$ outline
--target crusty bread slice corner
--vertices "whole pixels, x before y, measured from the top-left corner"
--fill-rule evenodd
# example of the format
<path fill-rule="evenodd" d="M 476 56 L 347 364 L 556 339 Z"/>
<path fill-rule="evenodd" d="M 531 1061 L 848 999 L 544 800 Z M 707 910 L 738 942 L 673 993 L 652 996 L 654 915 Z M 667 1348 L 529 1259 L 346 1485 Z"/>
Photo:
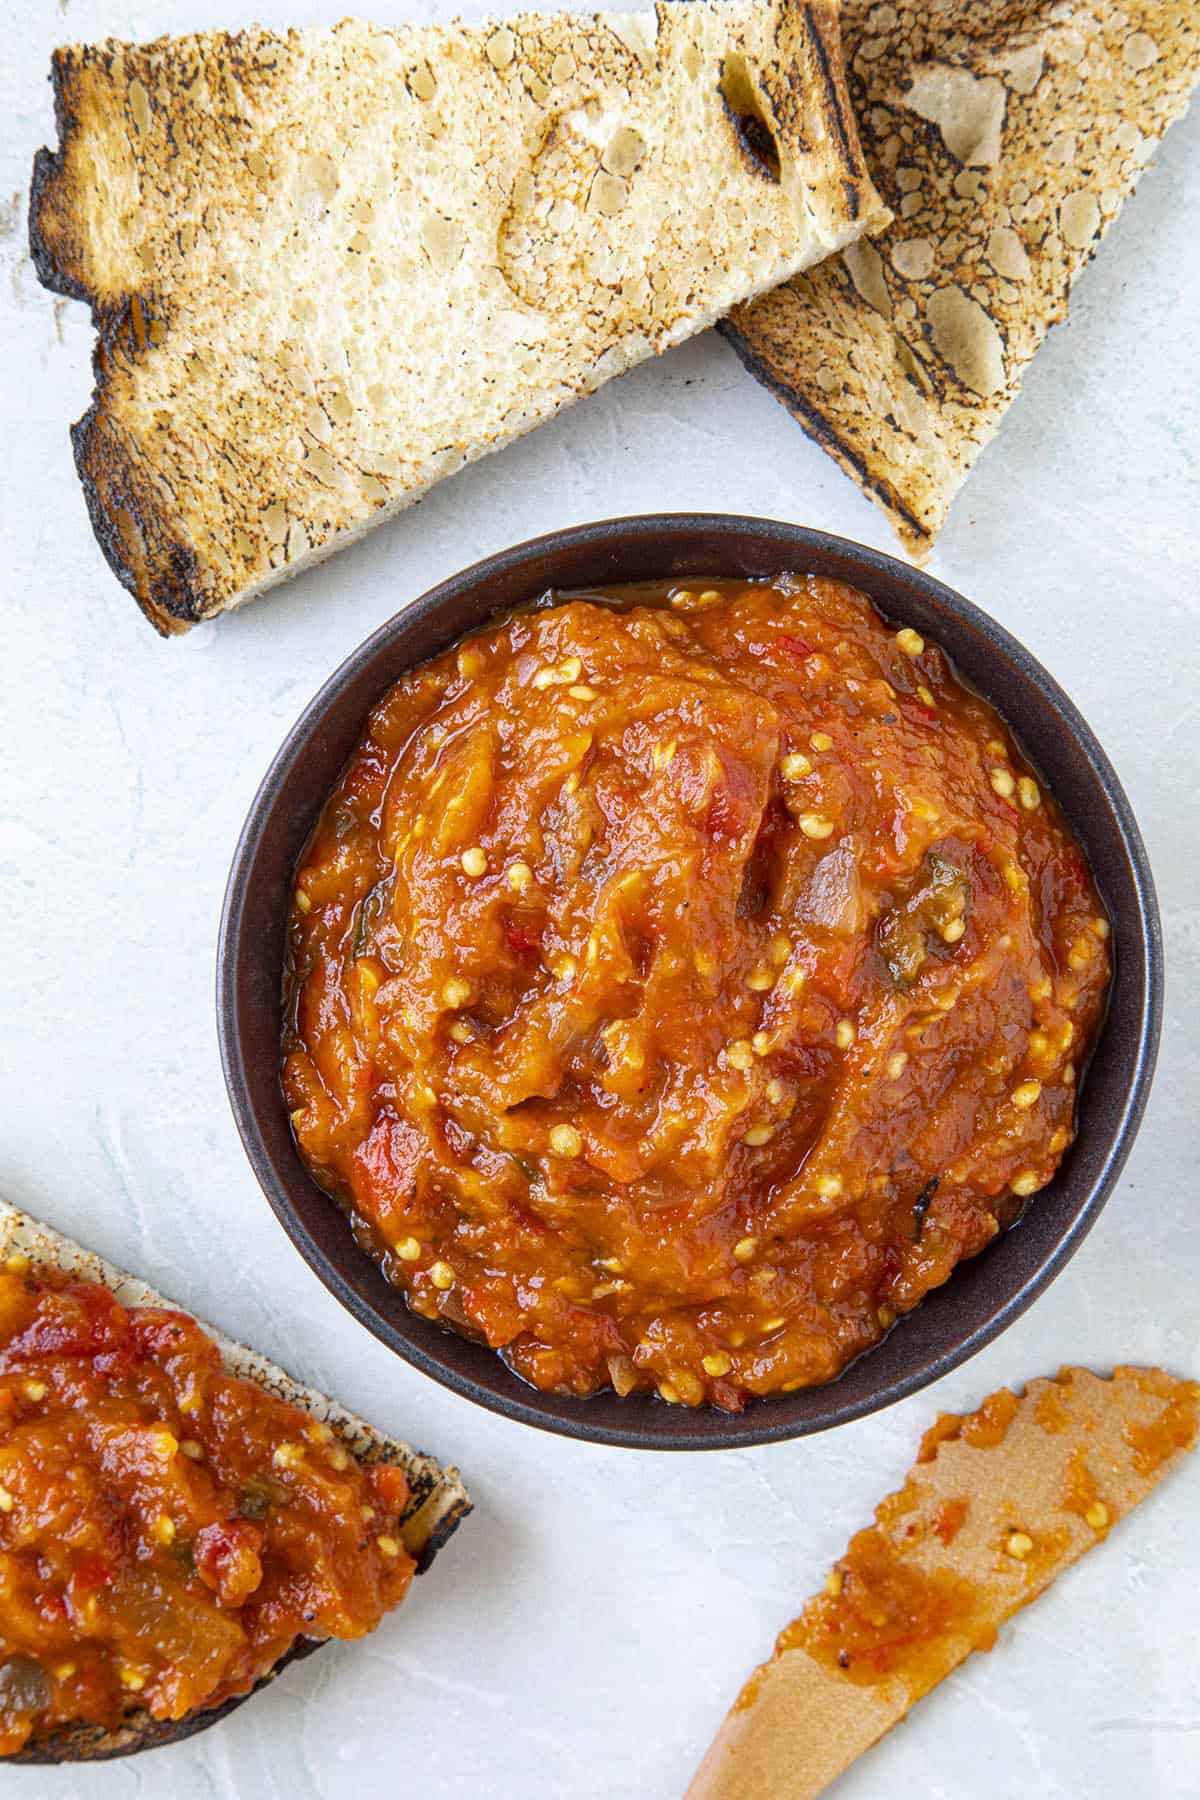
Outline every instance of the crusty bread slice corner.
<path fill-rule="evenodd" d="M 327 1424 L 362 1463 L 385 1463 L 403 1469 L 409 1485 L 409 1499 L 401 1521 L 404 1542 L 422 1574 L 473 1507 L 457 1468 L 441 1466 L 433 1457 L 387 1435 L 334 1400 L 302 1384 L 258 1352 L 239 1344 L 198 1321 L 218 1348 L 228 1371 L 250 1380 Z M 114 1731 L 84 1723 L 47 1741 L 32 1744 L 2 1762 L 47 1764 L 105 1760 L 176 1742 L 224 1718 L 251 1695 L 246 1695 L 179 1721 L 162 1721 L 135 1706 Z M 69 1271 L 108 1287 L 126 1307 L 151 1306 L 189 1310 L 0 1198 L 0 1263 L 15 1255 Z M 272 1680 L 287 1663 L 302 1659 L 321 1646 L 316 1642 L 302 1639 L 263 1680 Z"/>
<path fill-rule="evenodd" d="M 1066 316 L 1070 291 L 1200 77 L 1200 15 L 1194 0 L 1026 0 L 1017 7 L 1008 0 L 843 0 L 842 25 L 849 84 L 871 173 L 896 215 L 888 231 L 734 311 L 720 328 L 744 363 L 886 513 L 913 560 L 925 561 L 960 486 L 1020 389 L 1025 370 L 1052 325 Z"/>
<path fill-rule="evenodd" d="M 841 63 L 836 0 L 689 0 L 642 14 L 522 15 L 502 24 L 376 28 L 360 22 L 276 35 L 261 30 L 59 50 L 52 61 L 59 148 L 37 154 L 31 202 L 31 250 L 44 284 L 90 302 L 98 334 L 94 401 L 72 436 L 93 525 L 109 562 L 158 629 L 172 633 L 257 595 L 410 504 L 437 480 L 548 419 L 562 406 L 888 221 L 862 160 Z"/>

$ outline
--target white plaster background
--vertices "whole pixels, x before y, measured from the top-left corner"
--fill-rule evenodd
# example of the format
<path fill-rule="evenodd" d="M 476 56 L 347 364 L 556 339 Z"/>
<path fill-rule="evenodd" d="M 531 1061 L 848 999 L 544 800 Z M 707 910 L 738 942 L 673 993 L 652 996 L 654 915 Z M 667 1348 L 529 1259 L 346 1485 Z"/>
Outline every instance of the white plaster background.
<path fill-rule="evenodd" d="M 672 1800 L 746 1673 L 880 1496 L 898 1483 L 932 1414 L 1070 1361 L 1148 1360 L 1200 1375 L 1197 1089 L 1200 1085 L 1200 909 L 1196 889 L 1200 724 L 1200 331 L 1200 113 L 1178 126 L 1078 289 L 1070 324 L 1053 332 L 1000 436 L 970 480 L 931 566 L 1011 627 L 1067 686 L 1106 744 L 1138 810 L 1156 869 L 1169 947 L 1169 1004 L 1157 1085 L 1135 1152 L 1099 1226 L 1053 1289 L 997 1343 L 934 1390 L 832 1435 L 748 1453 L 658 1458 L 558 1441 L 488 1415 L 410 1371 L 345 1316 L 287 1245 L 245 1164 L 223 1093 L 213 1028 L 213 947 L 226 868 L 246 806 L 283 731 L 343 655 L 408 599 L 465 563 L 538 531 L 624 511 L 713 507 L 792 518 L 892 548 L 884 521 L 712 334 L 636 372 L 520 444 L 449 482 L 390 528 L 249 609 L 174 643 L 159 642 L 105 568 L 87 525 L 66 431 L 88 401 L 90 333 L 83 308 L 40 291 L 24 248 L 30 157 L 52 134 L 47 58 L 57 41 L 229 25 L 335 20 L 338 0 L 8 0 L 0 54 L 0 598 L 0 1189 L 391 1428 L 464 1467 L 478 1510 L 402 1611 L 364 1645 L 327 1648 L 222 1726 L 178 1748 L 93 1771 L 6 1771 L 4 1793 L 88 1800 L 375 1797 L 424 1792 L 455 1800 Z M 903 1791 L 942 1800 L 1200 1795 L 1200 1465 L 1169 1485 L 841 1782 L 839 1800 Z M 379 20 L 452 12 L 450 0 L 379 1 Z"/>

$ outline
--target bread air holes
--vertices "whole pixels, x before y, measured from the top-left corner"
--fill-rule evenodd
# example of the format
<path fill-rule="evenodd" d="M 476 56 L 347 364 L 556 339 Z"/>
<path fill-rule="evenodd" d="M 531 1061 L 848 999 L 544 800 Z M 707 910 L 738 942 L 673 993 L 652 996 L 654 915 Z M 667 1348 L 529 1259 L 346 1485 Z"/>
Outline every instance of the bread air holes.
<path fill-rule="evenodd" d="M 778 145 L 760 96 L 751 78 L 745 59 L 740 54 L 732 53 L 726 57 L 722 65 L 719 90 L 742 154 L 758 174 L 777 183 L 781 180 L 781 160 Z"/>

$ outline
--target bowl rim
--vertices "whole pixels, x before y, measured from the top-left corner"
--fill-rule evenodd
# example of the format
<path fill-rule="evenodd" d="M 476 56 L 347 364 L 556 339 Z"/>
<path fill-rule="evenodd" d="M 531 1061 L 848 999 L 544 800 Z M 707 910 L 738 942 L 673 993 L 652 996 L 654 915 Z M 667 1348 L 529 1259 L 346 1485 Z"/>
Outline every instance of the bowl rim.
<path fill-rule="evenodd" d="M 449 1390 L 513 1421 L 581 1441 L 657 1452 L 738 1449 L 812 1435 L 884 1409 L 928 1386 L 982 1350 L 1024 1313 L 1060 1273 L 1094 1225 L 1126 1162 L 1145 1110 L 1157 1056 L 1163 1009 L 1164 964 L 1160 915 L 1147 852 L 1129 800 L 1104 749 L 1069 695 L 1006 626 L 926 571 L 854 539 L 785 521 L 740 514 L 681 512 L 620 516 L 559 528 L 479 559 L 403 605 L 345 657 L 299 714 L 276 751 L 255 793 L 239 834 L 223 899 L 216 955 L 217 1027 L 222 1068 L 233 1116 L 252 1170 L 283 1230 L 321 1282 L 354 1318 L 397 1355 Z M 264 833 L 291 769 L 339 696 L 396 638 L 447 607 L 461 594 L 558 551 L 660 540 L 664 533 L 740 540 L 749 534 L 779 542 L 782 567 L 797 566 L 807 552 L 846 557 L 858 566 L 855 580 L 875 603 L 871 580 L 899 583 L 909 595 L 953 614 L 1012 664 L 1064 724 L 1108 800 L 1136 902 L 1136 920 L 1122 918 L 1121 935 L 1137 932 L 1144 963 L 1127 1089 L 1108 1132 L 1109 1144 L 1082 1202 L 1040 1263 L 981 1324 L 941 1353 L 874 1390 L 838 1401 L 839 1376 L 816 1391 L 829 1396 L 829 1407 L 813 1420 L 772 1416 L 791 1396 L 755 1400 L 740 1414 L 723 1415 L 719 1430 L 663 1429 L 654 1422 L 655 1396 L 629 1396 L 619 1404 L 631 1410 L 628 1424 L 588 1420 L 591 1397 L 577 1400 L 571 1416 L 548 1411 L 538 1389 L 500 1395 L 401 1333 L 354 1289 L 296 1212 L 278 1175 L 252 1102 L 242 1043 L 237 975 L 249 887 Z M 476 631 L 513 608 L 499 604 L 466 630 Z M 347 1227 L 345 1244 L 370 1263 Z M 429 649 L 406 666 L 414 667 L 440 652 Z M 1110 1026 L 1107 1019 L 1099 1027 L 1093 1050 Z M 380 694 L 399 677 L 399 671 L 384 679 Z M 1003 718 L 1006 708 L 984 693 Z M 878 1344 L 848 1367 L 874 1355 Z M 446 636 L 447 648 L 462 632 Z"/>

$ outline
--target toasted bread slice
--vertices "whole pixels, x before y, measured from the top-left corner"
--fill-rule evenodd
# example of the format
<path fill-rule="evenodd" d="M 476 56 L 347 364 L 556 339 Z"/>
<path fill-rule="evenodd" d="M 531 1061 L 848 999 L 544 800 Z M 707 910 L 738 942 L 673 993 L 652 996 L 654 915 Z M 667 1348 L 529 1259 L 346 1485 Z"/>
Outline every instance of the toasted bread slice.
<path fill-rule="evenodd" d="M 257 1384 L 328 1425 L 362 1464 L 388 1463 L 405 1471 L 410 1496 L 401 1521 L 405 1547 L 415 1560 L 417 1573 L 423 1573 L 473 1506 L 457 1470 L 386 1435 L 333 1400 L 300 1383 L 268 1359 L 204 1326 L 230 1372 Z M 16 1754 L 0 1759 L 0 1765 L 104 1760 L 176 1742 L 222 1719 L 252 1695 L 245 1695 L 178 1721 L 160 1721 L 135 1704 L 115 1731 L 87 1723 L 31 1744 Z M 66 1270 L 108 1287 L 125 1306 L 178 1307 L 137 1278 L 122 1271 L 0 1199 L 0 1263 L 15 1255 Z M 302 1640 L 275 1666 L 267 1680 L 273 1679 L 283 1667 L 321 1647 L 319 1642 Z"/>
<path fill-rule="evenodd" d="M 990 1648 L 1000 1626 L 1107 1535 L 1196 1444 L 1200 1386 L 1154 1369 L 1121 1367 L 1107 1380 L 1082 1369 L 1064 1369 L 1055 1379 L 1031 1381 L 1020 1398 L 1003 1388 L 969 1416 L 944 1415 L 929 1432 L 904 1487 L 878 1505 L 875 1525 L 859 1533 L 817 1597 L 779 1638 L 774 1657 L 749 1677 L 688 1790 L 687 1800 L 812 1800 L 972 1651 Z"/>
<path fill-rule="evenodd" d="M 903 543 L 920 560 L 927 554 L 959 487 L 1019 390 L 1023 373 L 1051 325 L 1065 316 L 1070 291 L 1170 123 L 1181 114 L 1200 71 L 1200 39 L 1193 0 L 1075 0 L 1068 8 L 1047 0 L 1014 6 L 1010 0 L 916 0 L 843 0 L 843 36 L 849 83 L 871 174 L 896 216 L 878 243 L 858 245 L 752 303 L 738 306 L 721 328 L 741 358 L 889 516 Z"/>
<path fill-rule="evenodd" d="M 433 482 L 551 417 L 559 408 L 887 220 L 864 169 L 841 69 L 836 0 L 694 0 L 645 14 L 521 15 L 502 25 L 377 28 L 358 22 L 277 36 L 261 30 L 59 50 L 52 64 L 60 147 L 36 158 L 30 224 L 33 260 L 45 285 L 90 301 L 98 333 L 95 400 L 73 437 L 95 532 L 113 568 L 160 631 L 179 631 L 294 574 L 418 498 Z"/>

